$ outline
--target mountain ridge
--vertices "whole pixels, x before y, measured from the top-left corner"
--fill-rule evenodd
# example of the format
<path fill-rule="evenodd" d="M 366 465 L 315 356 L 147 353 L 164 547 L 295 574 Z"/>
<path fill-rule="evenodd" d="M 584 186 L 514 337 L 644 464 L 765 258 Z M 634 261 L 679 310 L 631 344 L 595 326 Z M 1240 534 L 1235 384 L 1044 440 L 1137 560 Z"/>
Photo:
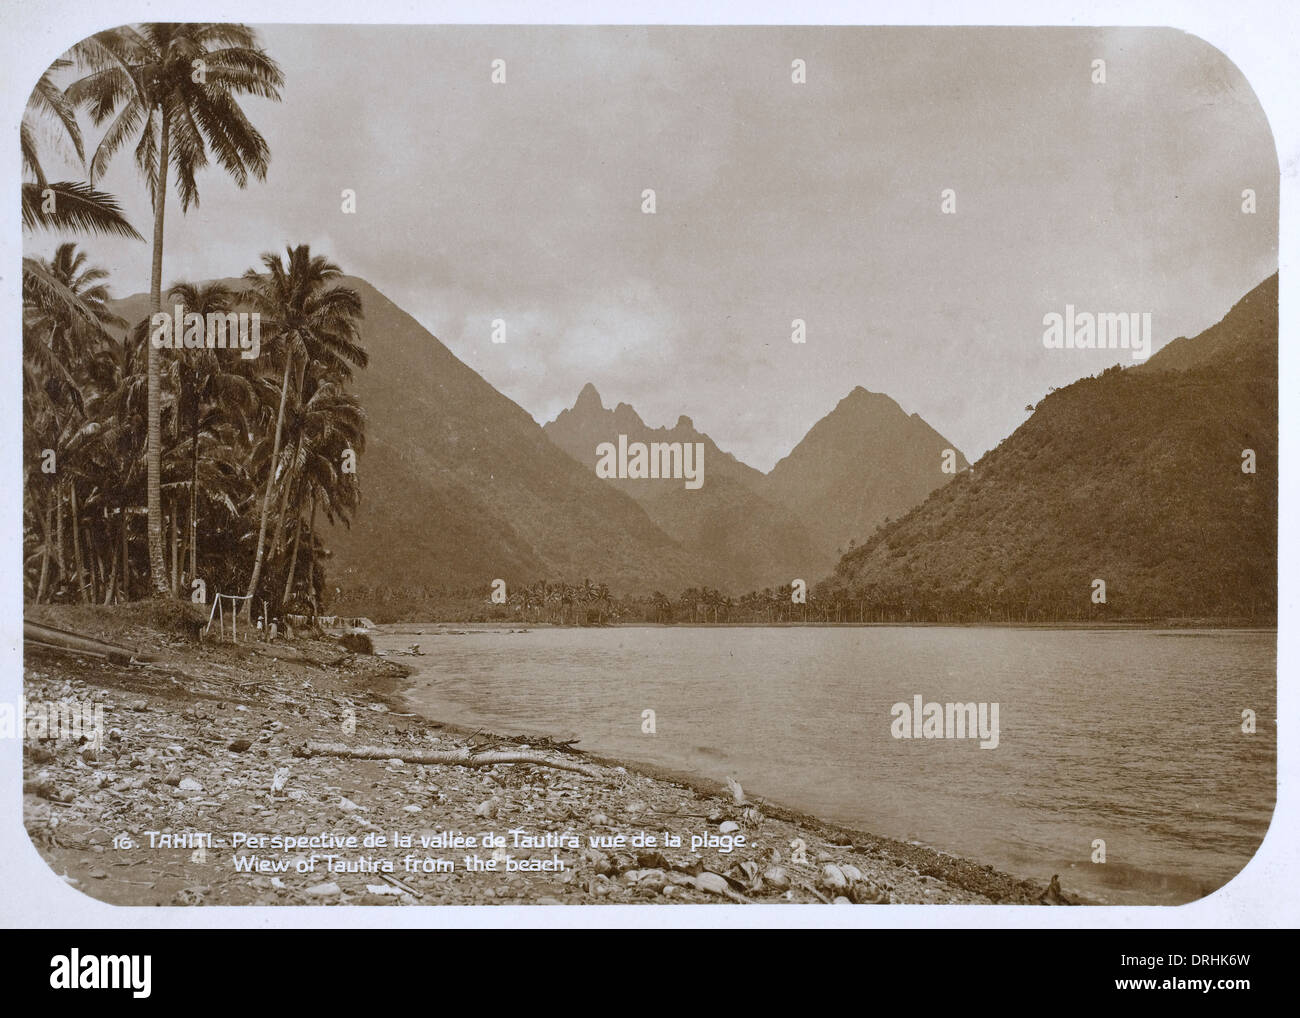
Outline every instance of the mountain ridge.
<path fill-rule="evenodd" d="M 886 519 L 903 514 L 970 465 L 958 448 L 917 414 L 908 414 L 895 400 L 883 393 L 873 392 L 859 385 L 842 398 L 766 476 L 764 489 L 768 496 L 805 516 L 815 536 L 832 557 L 824 566 L 829 570 L 838 555 L 853 542 L 863 541 Z"/>
<path fill-rule="evenodd" d="M 601 481 L 636 499 L 655 523 L 692 553 L 718 562 L 720 572 L 710 584 L 740 592 L 780 584 L 803 574 L 818 556 L 799 520 L 761 494 L 763 474 L 720 449 L 710 436 L 696 429 L 691 418 L 683 413 L 672 427 L 650 428 L 631 405 L 621 402 L 607 409 L 593 383 L 584 384 L 573 407 L 563 410 L 542 429 L 555 445 L 595 476 L 598 445 L 626 436 L 629 443 L 698 443 L 703 447 L 704 483 L 698 490 L 687 490 L 679 479 L 610 478 Z"/>
<path fill-rule="evenodd" d="M 677 491 L 669 482 L 628 479 L 607 480 L 639 501 L 660 527 L 688 548 L 702 553 L 714 550 L 729 566 L 741 589 L 757 589 L 819 574 L 831 568 L 844 545 L 865 537 L 888 515 L 906 510 L 953 476 L 943 472 L 943 450 L 952 449 L 952 473 L 967 467 L 965 457 L 917 414 L 908 415 L 891 397 L 856 386 L 813 426 L 793 450 L 765 474 L 722 450 L 683 413 L 674 427 L 649 428 L 632 406 L 623 402 L 608 410 L 593 383 L 585 383 L 573 405 L 543 427 L 552 441 L 590 469 L 595 467 L 597 446 L 626 434 L 629 442 L 701 442 L 714 469 L 705 485 L 709 494 Z"/>
<path fill-rule="evenodd" d="M 1277 612 L 1277 274 L 1245 294 L 1219 322 L 1192 338 L 1171 342 L 1143 365 L 1117 366 L 1049 393 L 1023 424 L 955 481 L 845 555 L 818 588 L 822 596 L 870 602 L 879 618 L 925 618 L 1008 621 L 1180 617 L 1268 619 Z M 1248 450 L 1254 454 L 1255 473 L 1244 472 Z M 1098 579 L 1104 582 L 1105 603 L 1096 600 Z"/>
<path fill-rule="evenodd" d="M 359 396 L 368 415 L 366 452 L 357 460 L 363 498 L 350 528 L 332 527 L 326 541 L 332 552 L 329 587 L 386 587 L 401 592 L 488 587 L 494 579 L 506 579 L 508 588 L 546 578 L 580 582 L 589 575 L 627 592 L 675 589 L 709 578 L 712 564 L 686 552 L 658 528 L 635 501 L 603 485 L 552 445 L 530 414 L 492 386 L 407 313 L 366 280 L 347 275 L 336 282 L 356 289 L 362 298 L 361 339 L 370 356 L 370 366 L 357 372 L 349 388 Z M 116 299 L 114 306 L 134 321 L 148 314 L 147 293 Z M 240 278 L 223 280 L 239 290 L 248 285 Z"/>

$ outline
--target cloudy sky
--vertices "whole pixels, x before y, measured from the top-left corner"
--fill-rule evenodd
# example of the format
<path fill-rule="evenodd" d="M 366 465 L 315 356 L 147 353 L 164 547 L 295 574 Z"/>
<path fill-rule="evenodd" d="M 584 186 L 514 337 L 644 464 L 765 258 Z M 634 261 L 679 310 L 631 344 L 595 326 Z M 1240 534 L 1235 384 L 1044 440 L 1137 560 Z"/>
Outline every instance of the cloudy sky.
<path fill-rule="evenodd" d="M 1065 309 L 1151 312 L 1155 346 L 1205 328 L 1276 267 L 1277 160 L 1266 121 L 1247 82 L 1214 48 L 1175 30 L 1004 29 L 420 28 L 270 26 L 260 33 L 287 76 L 281 104 L 249 99 L 244 106 L 273 148 L 269 178 L 240 191 L 216 169 L 200 178 L 201 206 L 183 217 L 169 206 L 164 282 L 240 274 L 265 250 L 306 241 L 401 304 L 486 379 L 544 423 L 573 402 L 583 382 L 594 381 L 608 405 L 629 401 L 650 424 L 672 424 L 684 412 L 725 449 L 766 471 L 855 385 L 886 393 L 933 425 L 973 460 L 1012 431 L 1045 391 L 1129 358 L 1128 352 L 1044 350 L 1043 315 Z M 116 294 L 148 289 L 149 245 L 92 238 L 84 246 L 112 272 Z M 149 204 L 126 151 L 99 185 L 121 196 L 133 223 L 148 234 Z M 1242 190 L 1257 192 L 1258 214 L 1242 214 Z M 356 191 L 356 214 L 340 212 L 342 189 Z M 790 342 L 794 318 L 807 322 L 807 343 Z M 506 321 L 507 343 L 491 343 L 491 322 Z M 792 60 L 806 62 L 806 85 L 791 82 Z M 494 59 L 506 61 L 506 84 L 491 83 Z M 945 188 L 956 192 L 956 214 L 940 212 Z M 656 214 L 641 212 L 644 189 L 656 191 Z M 1093 60 L 1105 60 L 1105 84 L 1093 83 Z M 53 242 L 37 239 L 30 249 L 47 255 Z"/>

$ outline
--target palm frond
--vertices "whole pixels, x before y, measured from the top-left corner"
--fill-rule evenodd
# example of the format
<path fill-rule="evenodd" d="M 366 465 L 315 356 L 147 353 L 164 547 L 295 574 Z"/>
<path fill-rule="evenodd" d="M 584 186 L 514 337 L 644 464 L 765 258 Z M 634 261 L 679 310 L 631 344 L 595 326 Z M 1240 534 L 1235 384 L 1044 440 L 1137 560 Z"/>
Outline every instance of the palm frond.
<path fill-rule="evenodd" d="M 113 195 L 96 190 L 86 183 L 72 181 L 48 182 L 43 188 L 39 183 L 26 182 L 22 184 L 22 220 L 25 229 L 65 230 L 82 233 L 122 236 L 139 240 L 143 239 L 125 218 L 117 199 Z M 45 205 L 52 199 L 54 208 L 46 210 Z"/>
<path fill-rule="evenodd" d="M 95 315 L 67 285 L 56 277 L 38 258 L 24 257 L 22 261 L 22 298 L 25 307 L 37 307 L 62 314 L 69 318 L 79 317 L 90 322 L 96 322 Z"/>
<path fill-rule="evenodd" d="M 60 124 L 73 146 L 79 160 L 84 161 L 84 153 L 80 128 L 76 118 L 75 105 L 69 98 L 54 82 L 52 74 L 71 65 L 69 60 L 57 60 L 41 75 L 27 103 L 27 113 L 36 116 L 50 116 Z"/>

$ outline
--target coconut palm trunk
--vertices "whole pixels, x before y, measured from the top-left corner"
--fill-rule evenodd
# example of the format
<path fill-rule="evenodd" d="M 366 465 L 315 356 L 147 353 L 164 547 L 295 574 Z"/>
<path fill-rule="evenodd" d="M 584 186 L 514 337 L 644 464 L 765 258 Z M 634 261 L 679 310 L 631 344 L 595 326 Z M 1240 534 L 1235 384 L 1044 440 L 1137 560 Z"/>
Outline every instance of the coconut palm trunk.
<path fill-rule="evenodd" d="M 130 601 L 129 537 L 127 504 L 125 498 L 120 503 L 120 546 L 121 564 L 120 581 L 123 601 Z"/>
<path fill-rule="evenodd" d="M 189 563 L 191 548 L 191 527 L 187 517 L 185 522 L 180 525 L 183 536 L 180 552 L 180 572 L 182 579 L 181 587 L 184 588 L 177 594 L 189 592 L 194 574 L 189 569 Z"/>
<path fill-rule="evenodd" d="M 56 532 L 55 559 L 58 569 L 57 578 L 60 582 L 66 579 L 65 548 L 65 534 L 62 508 L 63 498 L 62 494 L 63 486 L 61 482 L 54 487 L 55 524 Z"/>
<path fill-rule="evenodd" d="M 282 606 L 287 605 L 291 594 L 295 574 L 296 562 L 298 556 L 299 546 L 302 530 L 301 519 L 295 516 L 295 525 L 290 560 L 287 573 L 286 581 L 281 601 Z"/>
<path fill-rule="evenodd" d="M 296 475 L 286 471 L 285 485 L 280 506 L 277 530 L 276 547 L 281 549 L 286 538 L 286 529 L 291 518 L 294 526 L 291 556 L 282 598 L 281 606 L 287 603 L 291 593 L 302 526 L 300 501 L 294 501 L 292 515 L 288 511 L 293 489 L 299 482 L 302 475 L 300 470 Z M 303 437 L 301 432 L 296 444 L 296 452 L 291 463 L 297 463 L 302 455 Z"/>
<path fill-rule="evenodd" d="M 105 597 L 102 603 L 109 606 L 114 603 L 117 588 L 119 564 L 111 532 L 108 536 L 108 550 L 111 562 L 108 578 L 106 582 L 106 590 Z"/>
<path fill-rule="evenodd" d="M 313 620 L 318 611 L 318 606 L 315 583 L 315 532 L 317 501 L 317 491 L 313 488 L 311 501 L 310 522 L 308 531 L 309 537 L 309 568 L 308 577 L 309 591 Z"/>
<path fill-rule="evenodd" d="M 47 592 L 49 581 L 51 554 L 50 519 L 54 502 L 51 498 L 47 503 L 43 513 L 36 513 L 37 518 L 41 525 L 43 540 L 42 564 L 36 599 L 37 603 L 43 603 Z"/>
<path fill-rule="evenodd" d="M 82 544 L 80 539 L 79 510 L 75 480 L 69 483 L 70 497 L 70 514 L 76 578 L 79 599 L 84 603 L 89 603 L 82 550 Z"/>
<path fill-rule="evenodd" d="M 180 571 L 181 567 L 180 558 L 179 525 L 178 521 L 179 509 L 179 498 L 173 497 L 171 501 L 170 525 L 170 557 L 171 585 L 173 590 L 178 592 L 180 588 Z"/>
<path fill-rule="evenodd" d="M 161 497 L 161 404 L 159 351 L 150 340 L 147 345 L 147 522 L 150 575 L 155 596 L 171 595 L 164 558 Z M 159 157 L 156 174 L 154 202 L 154 224 L 150 296 L 150 317 L 161 312 L 162 265 L 165 203 L 167 187 L 169 151 L 169 111 L 164 103 L 161 112 Z"/>
<path fill-rule="evenodd" d="M 246 594 L 250 620 L 253 615 L 253 598 L 259 585 L 264 558 L 266 535 L 275 481 L 276 466 L 280 452 L 288 389 L 293 357 L 290 351 L 286 356 L 272 450 L 268 471 L 267 483 L 263 499 L 253 571 Z"/>
<path fill-rule="evenodd" d="M 190 528 L 189 553 L 191 582 L 198 576 L 197 553 L 197 498 L 199 467 L 199 457 L 198 452 L 199 438 L 198 433 L 199 425 L 198 402 L 196 398 L 192 411 L 191 429 L 192 437 L 192 466 L 190 496 L 190 511 L 189 518 Z"/>
<path fill-rule="evenodd" d="M 300 436 L 296 444 L 296 452 L 285 469 L 282 488 L 270 550 L 273 559 L 280 554 L 284 546 L 288 516 L 288 508 L 292 489 L 296 483 L 297 477 L 294 467 L 301 453 L 302 437 Z"/>

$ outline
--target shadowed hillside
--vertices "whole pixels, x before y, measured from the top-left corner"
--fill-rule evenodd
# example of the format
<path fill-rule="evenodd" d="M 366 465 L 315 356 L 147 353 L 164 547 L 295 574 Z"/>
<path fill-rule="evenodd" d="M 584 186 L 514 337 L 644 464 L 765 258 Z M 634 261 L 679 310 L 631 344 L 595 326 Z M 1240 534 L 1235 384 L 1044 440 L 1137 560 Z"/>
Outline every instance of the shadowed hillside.
<path fill-rule="evenodd" d="M 359 291 L 365 313 L 360 332 L 371 362 L 351 383 L 367 412 L 366 449 L 357 466 L 363 496 L 351 529 L 332 527 L 325 541 L 334 554 L 328 568 L 328 590 L 388 587 L 399 593 L 472 587 L 486 591 L 494 578 L 505 579 L 509 588 L 544 577 L 578 582 L 594 576 L 622 594 L 674 589 L 711 579 L 716 568 L 696 554 L 689 554 L 662 532 L 632 499 L 601 482 L 551 443 L 529 414 L 490 385 L 412 318 L 364 280 L 348 276 L 339 281 Z M 119 312 L 133 322 L 147 314 L 147 294 L 116 302 Z"/>
<path fill-rule="evenodd" d="M 945 450 L 952 450 L 955 470 L 965 469 L 967 461 L 953 444 L 928 425 L 918 414 L 908 415 L 892 398 L 857 387 L 838 403 L 832 412 L 815 424 L 791 453 L 776 464 L 765 480 L 763 493 L 799 515 L 824 554 L 814 575 L 831 568 L 837 556 L 853 542 L 863 542 L 885 518 L 901 516 L 954 476 L 942 470 Z"/>
<path fill-rule="evenodd" d="M 762 496 L 763 474 L 719 449 L 709 436 L 697 430 L 689 417 L 681 416 L 673 428 L 650 428 L 630 405 L 621 402 L 615 409 L 606 409 L 593 385 L 585 385 L 572 409 L 566 409 L 543 428 L 548 437 L 594 475 L 597 446 L 603 442 L 616 443 L 619 435 L 626 435 L 629 443 L 703 443 L 704 483 L 697 489 L 687 489 L 679 479 L 605 479 L 601 481 L 634 497 L 656 524 L 694 554 L 717 562 L 720 570 L 709 583 L 737 591 L 779 584 L 809 573 L 811 563 L 823 561 L 826 553 L 811 540 L 802 518 Z"/>
<path fill-rule="evenodd" d="M 500 576 L 511 586 L 543 577 L 598 577 L 618 591 L 644 591 L 663 585 L 673 589 L 698 577 L 701 563 L 674 544 L 631 499 L 607 487 L 553 446 L 530 415 L 491 386 L 409 316 L 363 280 L 348 281 L 362 293 L 366 315 L 363 332 L 372 363 L 355 385 L 370 413 L 367 454 L 362 468 L 363 504 L 350 533 L 335 532 L 336 575 L 341 582 L 415 584 L 441 588 L 488 583 Z"/>
<path fill-rule="evenodd" d="M 1141 367 L 1111 369 L 1047 395 L 1027 422 L 951 484 L 847 554 L 817 592 L 825 597 L 867 602 L 867 617 L 1018 620 L 1194 617 L 1269 620 L 1276 613 L 1277 435 L 1277 276 L 1271 277 L 1240 301 L 1222 321 L 1195 338 L 1173 341 Z M 1106 604 L 1092 603 L 1093 579 L 1106 582 Z M 1246 448 L 1256 455 L 1257 473 L 1245 473 L 1241 467 Z"/>

